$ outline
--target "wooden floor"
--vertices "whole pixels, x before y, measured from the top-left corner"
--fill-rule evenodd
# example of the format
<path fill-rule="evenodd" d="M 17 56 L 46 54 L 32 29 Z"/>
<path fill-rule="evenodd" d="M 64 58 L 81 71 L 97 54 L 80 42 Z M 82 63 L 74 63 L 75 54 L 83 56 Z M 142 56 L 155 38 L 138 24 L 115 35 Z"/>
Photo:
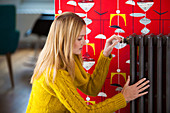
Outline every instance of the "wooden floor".
<path fill-rule="evenodd" d="M 0 56 L 0 113 L 25 113 L 27 106 L 31 89 L 30 79 L 32 75 L 34 67 L 33 63 L 31 62 L 33 61 L 32 58 L 34 58 L 34 50 L 30 49 L 24 49 L 20 50 L 17 50 L 12 56 L 12 62 L 14 81 L 15 87 L 13 88 L 11 87 L 11 83 L 10 81 L 8 68 L 6 58 L 5 56 Z"/>

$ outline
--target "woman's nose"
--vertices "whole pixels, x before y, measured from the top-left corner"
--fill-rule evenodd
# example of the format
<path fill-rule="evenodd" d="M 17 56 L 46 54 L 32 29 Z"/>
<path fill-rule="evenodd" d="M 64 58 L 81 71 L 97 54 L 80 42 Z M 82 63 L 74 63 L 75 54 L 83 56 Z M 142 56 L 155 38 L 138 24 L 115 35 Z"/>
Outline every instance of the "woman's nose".
<path fill-rule="evenodd" d="M 86 42 L 84 38 L 83 39 L 81 42 L 81 45 L 86 45 Z"/>
<path fill-rule="evenodd" d="M 86 41 L 84 39 L 83 41 L 83 45 L 86 45 Z"/>

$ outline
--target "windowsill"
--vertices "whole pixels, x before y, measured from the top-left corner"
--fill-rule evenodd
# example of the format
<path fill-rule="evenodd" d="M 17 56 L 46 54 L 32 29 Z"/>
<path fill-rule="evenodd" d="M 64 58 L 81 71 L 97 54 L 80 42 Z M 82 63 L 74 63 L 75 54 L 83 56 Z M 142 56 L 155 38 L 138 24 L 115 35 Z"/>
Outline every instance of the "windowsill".
<path fill-rule="evenodd" d="M 25 3 L 20 3 L 17 8 L 17 14 L 36 14 L 49 13 L 53 13 L 54 14 L 55 13 L 55 9 L 54 4 L 53 2 L 40 2 L 42 3 L 38 2 L 23 2 Z"/>

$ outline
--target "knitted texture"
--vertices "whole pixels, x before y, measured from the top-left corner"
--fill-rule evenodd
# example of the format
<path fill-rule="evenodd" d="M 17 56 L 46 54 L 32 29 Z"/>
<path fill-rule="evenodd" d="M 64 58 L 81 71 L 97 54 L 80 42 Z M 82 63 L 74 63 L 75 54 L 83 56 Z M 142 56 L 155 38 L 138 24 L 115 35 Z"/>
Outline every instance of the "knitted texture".
<path fill-rule="evenodd" d="M 45 75 L 46 73 L 44 72 L 39 79 L 34 81 L 26 113 L 78 113 L 113 113 L 113 112 L 122 108 L 126 106 L 126 102 L 123 95 L 120 93 L 116 95 L 111 98 L 109 98 L 104 101 L 97 104 L 91 105 L 87 105 L 83 98 L 80 95 L 77 91 L 77 88 L 81 90 L 84 93 L 91 96 L 97 96 L 103 85 L 107 75 L 109 67 L 110 62 L 112 58 L 111 54 L 110 57 L 105 57 L 102 51 L 97 62 L 95 69 L 91 75 L 84 70 L 77 56 L 76 55 L 74 56 L 75 62 L 75 80 L 73 81 L 71 77 L 67 71 L 61 69 L 59 70 L 58 71 L 55 79 L 53 83 L 51 78 L 51 80 L 49 80 L 49 84 L 48 86 L 45 80 Z"/>

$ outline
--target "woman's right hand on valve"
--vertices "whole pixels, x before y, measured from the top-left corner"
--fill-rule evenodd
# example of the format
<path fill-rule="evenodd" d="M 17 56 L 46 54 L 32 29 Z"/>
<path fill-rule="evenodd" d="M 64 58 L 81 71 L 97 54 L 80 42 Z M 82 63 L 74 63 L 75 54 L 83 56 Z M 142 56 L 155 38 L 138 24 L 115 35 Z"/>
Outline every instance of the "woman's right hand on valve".
<path fill-rule="evenodd" d="M 115 45 L 116 45 L 122 40 L 120 36 L 116 35 L 112 35 L 111 37 L 107 39 L 105 44 L 104 51 L 103 52 L 104 56 L 108 57 L 111 53 Z"/>

